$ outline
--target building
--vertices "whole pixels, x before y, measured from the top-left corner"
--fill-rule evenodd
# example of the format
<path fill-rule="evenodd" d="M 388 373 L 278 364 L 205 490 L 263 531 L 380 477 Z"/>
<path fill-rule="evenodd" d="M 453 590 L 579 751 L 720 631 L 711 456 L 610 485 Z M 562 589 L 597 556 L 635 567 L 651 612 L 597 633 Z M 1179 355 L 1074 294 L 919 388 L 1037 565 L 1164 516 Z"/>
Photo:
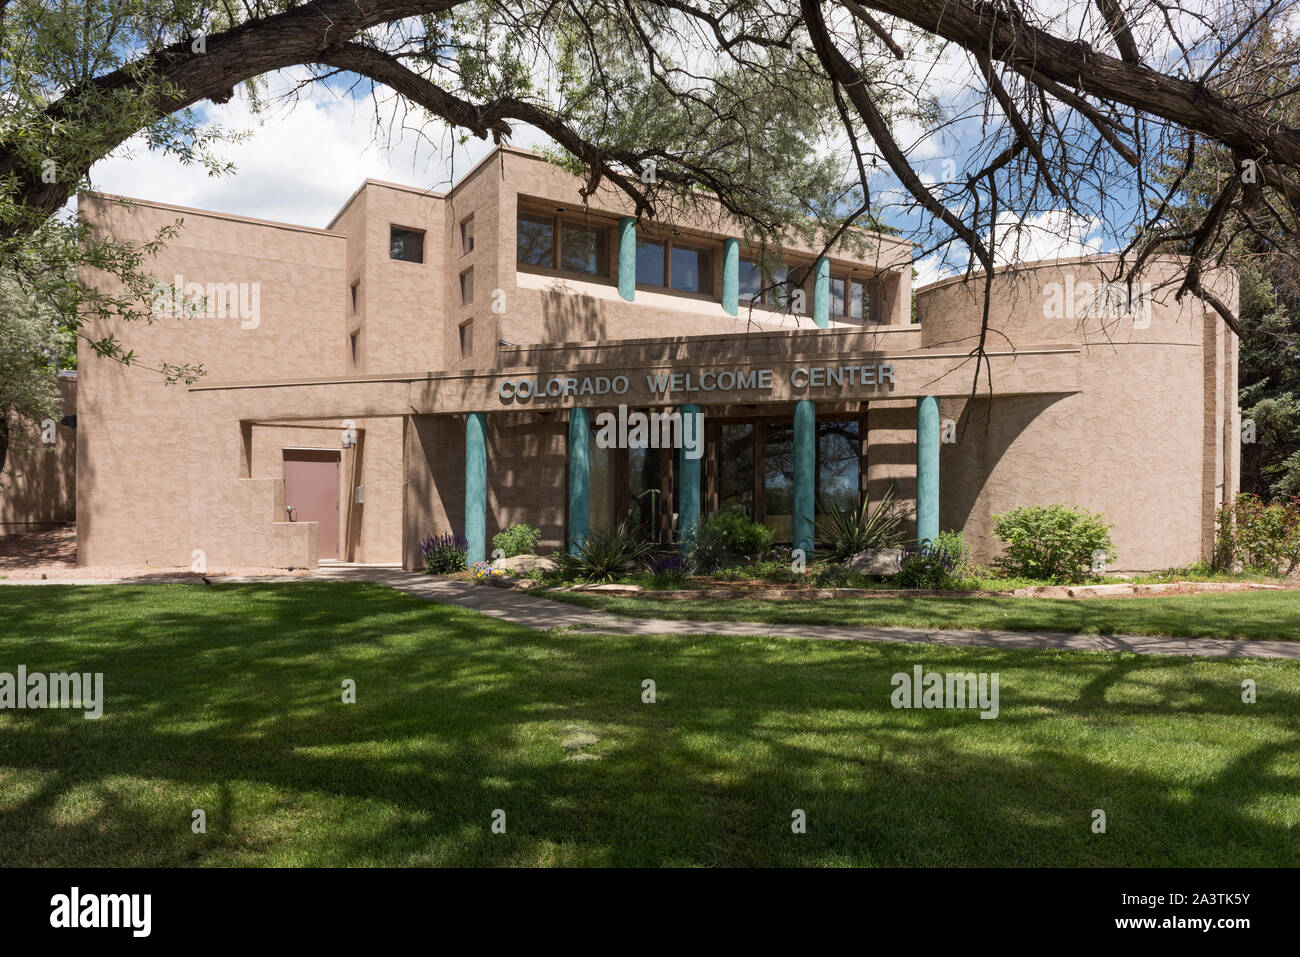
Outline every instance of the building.
<path fill-rule="evenodd" d="M 1236 342 L 1204 302 L 1173 299 L 1178 262 L 1156 261 L 1135 293 L 1106 284 L 1107 260 L 1053 261 L 998 283 L 981 395 L 971 401 L 982 286 L 950 280 L 912 293 L 910 245 L 890 236 L 870 235 L 853 255 L 788 245 L 767 275 L 722 212 L 698 212 L 663 229 L 635 221 L 626 199 L 605 189 L 583 203 L 579 181 L 531 153 L 502 147 L 443 194 L 367 180 L 324 230 L 83 193 L 82 210 L 119 239 L 143 239 L 179 219 L 184 225 L 150 267 L 202 308 L 194 317 L 159 289 L 153 324 L 122 324 L 114 331 L 143 361 L 137 368 L 81 356 L 78 407 L 77 513 L 80 563 L 184 566 L 201 553 L 210 565 L 312 566 L 319 560 L 418 563 L 425 534 L 465 533 L 479 559 L 497 530 L 517 521 L 539 526 L 546 546 L 558 548 L 624 518 L 667 545 L 715 510 L 742 509 L 794 544 L 808 544 L 818 501 L 876 499 L 891 482 L 914 511 L 914 535 L 960 528 L 983 559 L 993 556 L 992 515 L 1017 505 L 1059 502 L 1102 510 L 1112 523 L 1121 569 L 1163 568 L 1210 554 L 1215 503 L 1237 489 Z M 704 454 L 664 448 L 604 448 L 594 439 L 601 411 L 628 409 L 703 413 Z M 202 363 L 208 374 L 192 387 L 164 385 L 143 366 L 161 360 Z M 1214 276 L 1219 298 L 1235 303 L 1235 276 Z"/>

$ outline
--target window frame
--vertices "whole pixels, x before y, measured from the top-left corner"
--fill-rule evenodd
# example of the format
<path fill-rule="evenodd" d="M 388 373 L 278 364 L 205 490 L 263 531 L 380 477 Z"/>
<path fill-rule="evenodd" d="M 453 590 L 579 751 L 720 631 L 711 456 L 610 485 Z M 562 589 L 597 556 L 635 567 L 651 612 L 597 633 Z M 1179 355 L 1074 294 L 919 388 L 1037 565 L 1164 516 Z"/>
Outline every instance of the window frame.
<path fill-rule="evenodd" d="M 583 281 L 613 285 L 617 283 L 613 237 L 614 223 L 605 217 L 588 215 L 582 216 L 566 211 L 540 209 L 535 205 L 521 202 L 516 209 L 515 267 L 517 272 L 560 277 Z M 563 268 L 564 230 L 566 222 L 571 226 L 598 231 L 603 237 L 603 251 L 597 253 L 597 272 L 590 273 Z M 518 222 L 520 218 L 528 218 L 537 221 L 549 221 L 552 229 L 551 265 L 546 266 L 519 261 Z"/>
<path fill-rule="evenodd" d="M 473 329 L 474 319 L 472 318 L 458 324 L 458 343 L 460 354 L 461 361 L 473 357 L 474 340 Z"/>
<path fill-rule="evenodd" d="M 460 272 L 458 278 L 460 306 L 462 308 L 472 306 L 474 302 L 474 266 L 470 267 Z M 466 295 L 467 291 L 467 280 L 468 282 L 468 296 Z"/>
<path fill-rule="evenodd" d="M 389 261 L 406 263 L 412 265 L 426 265 L 425 251 L 427 243 L 427 230 L 390 223 Z M 418 260 L 392 256 L 393 232 L 398 230 L 420 236 L 420 256 Z"/>
<path fill-rule="evenodd" d="M 739 305 L 743 306 L 752 302 L 755 307 L 775 312 L 799 316 L 812 316 L 812 296 L 807 294 L 807 282 L 812 272 L 813 265 L 811 261 L 787 260 L 783 259 L 780 264 L 786 273 L 786 278 L 781 281 L 791 295 L 795 289 L 803 289 L 806 294 L 805 300 L 806 312 L 796 313 L 789 311 L 788 304 L 779 302 L 774 295 L 777 281 L 773 275 L 763 268 L 761 258 L 754 254 L 742 254 L 740 258 L 741 264 L 758 265 L 760 273 L 760 297 L 757 301 L 739 295 Z M 799 278 L 799 282 L 792 284 L 790 278 L 792 274 Z"/>
<path fill-rule="evenodd" d="M 474 215 L 471 214 L 462 220 L 459 225 L 460 249 L 460 255 L 463 256 L 473 252 L 475 247 L 474 242 Z"/>
<path fill-rule="evenodd" d="M 719 294 L 715 289 L 715 270 L 722 244 L 701 237 L 697 238 L 689 236 L 665 235 L 653 233 L 637 236 L 637 241 L 661 245 L 663 249 L 664 284 L 642 282 L 637 278 L 635 285 L 638 290 L 653 292 L 714 302 L 719 301 Z M 673 287 L 672 254 L 677 246 L 706 256 L 706 268 L 701 270 L 702 288 L 696 291 L 680 289 Z"/>

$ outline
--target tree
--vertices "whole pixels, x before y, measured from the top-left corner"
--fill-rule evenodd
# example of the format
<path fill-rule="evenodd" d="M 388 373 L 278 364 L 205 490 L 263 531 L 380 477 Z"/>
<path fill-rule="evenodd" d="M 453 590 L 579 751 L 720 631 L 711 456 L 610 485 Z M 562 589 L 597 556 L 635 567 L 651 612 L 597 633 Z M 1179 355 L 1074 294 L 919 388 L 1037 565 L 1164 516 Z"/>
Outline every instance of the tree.
<path fill-rule="evenodd" d="M 60 416 L 60 395 L 55 374 L 59 359 L 66 357 L 71 338 L 57 313 L 30 297 L 13 276 L 0 277 L 0 477 L 4 471 L 10 452 L 26 450 L 33 442 L 47 420 L 57 420 Z"/>
<path fill-rule="evenodd" d="M 1207 0 L 1195 9 L 1117 0 L 1037 5 L 1010 0 L 574 0 L 265 0 L 159 3 L 142 0 L 88 0 L 58 5 L 78 66 L 47 77 L 31 62 L 11 74 L 20 81 L 0 129 L 0 243 L 23 242 L 83 184 L 93 162 L 143 128 L 157 146 L 198 159 L 205 134 L 184 112 L 205 99 L 224 103 L 238 86 L 278 69 L 305 65 L 313 81 L 351 79 L 393 91 L 418 112 L 475 136 L 503 140 L 527 123 L 555 141 L 558 159 L 585 173 L 589 191 L 607 182 L 630 197 L 641 217 L 663 216 L 710 193 L 760 241 L 776 243 L 791 230 L 808 231 L 826 246 L 874 220 L 880 163 L 894 176 L 921 224 L 922 255 L 962 253 L 967 271 L 983 269 L 987 305 L 1004 238 L 1046 210 L 1072 220 L 1098 216 L 1126 241 L 1123 268 L 1131 279 L 1151 256 L 1181 245 L 1190 260 L 1177 294 L 1202 296 L 1238 332 L 1238 316 L 1200 281 L 1228 241 L 1267 202 L 1289 218 L 1300 208 L 1300 133 L 1285 116 L 1297 86 L 1268 87 L 1264 80 L 1298 59 L 1295 38 L 1281 31 L 1298 0 Z M 1144 175 L 1149 161 L 1180 142 L 1190 156 L 1197 137 L 1220 145 L 1233 162 L 1217 176 L 1215 199 L 1187 236 L 1159 232 L 1171 195 Z M 932 183 L 900 131 L 910 124 L 933 134 L 974 114 L 984 135 L 948 178 Z M 11 0 L 1 25 L 7 54 L 31 55 L 14 37 L 38 28 L 45 3 Z M 968 78 L 960 116 L 934 96 L 925 74 L 946 63 Z M 985 336 L 974 353 L 977 382 Z"/>

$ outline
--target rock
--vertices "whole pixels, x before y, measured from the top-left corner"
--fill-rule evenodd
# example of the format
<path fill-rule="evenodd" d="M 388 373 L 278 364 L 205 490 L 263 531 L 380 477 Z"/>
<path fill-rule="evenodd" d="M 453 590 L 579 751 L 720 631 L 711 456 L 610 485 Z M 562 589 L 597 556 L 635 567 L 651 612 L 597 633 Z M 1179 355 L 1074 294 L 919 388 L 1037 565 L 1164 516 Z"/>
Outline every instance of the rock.
<path fill-rule="evenodd" d="M 850 570 L 859 574 L 871 576 L 886 576 L 895 574 L 901 571 L 903 553 L 901 549 L 888 548 L 884 549 L 867 550 L 854 554 L 849 563 Z"/>
<path fill-rule="evenodd" d="M 510 573 L 521 574 L 527 574 L 539 570 L 545 572 L 557 570 L 558 564 L 554 558 L 529 554 L 501 559 L 493 563 L 495 567 L 504 569 Z"/>

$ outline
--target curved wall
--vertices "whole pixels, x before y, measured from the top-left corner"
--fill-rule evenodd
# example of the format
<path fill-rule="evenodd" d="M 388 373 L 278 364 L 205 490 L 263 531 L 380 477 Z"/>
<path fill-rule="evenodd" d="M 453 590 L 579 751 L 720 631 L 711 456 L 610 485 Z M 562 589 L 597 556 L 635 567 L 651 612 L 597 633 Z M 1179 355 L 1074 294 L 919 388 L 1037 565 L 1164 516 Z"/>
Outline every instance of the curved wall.
<path fill-rule="evenodd" d="M 1183 274 L 1179 261 L 1171 259 L 1152 262 L 1134 287 L 1109 283 L 1119 270 L 1115 258 L 1098 257 L 1038 263 L 994 280 L 987 347 L 1020 349 L 1048 344 L 1076 343 L 1082 350 L 1078 393 L 987 398 L 999 385 L 982 379 L 976 400 L 943 400 L 940 417 L 952 424 L 941 448 L 940 527 L 962 529 L 980 561 L 993 559 L 999 547 L 993 535 L 994 516 L 1020 505 L 1062 503 L 1101 511 L 1111 524 L 1118 557 L 1111 570 L 1128 571 L 1173 567 L 1210 554 L 1215 503 L 1236 491 L 1239 455 L 1236 397 L 1236 338 L 1207 304 L 1187 294 L 1180 304 L 1174 297 Z M 976 347 L 984 292 L 982 275 L 969 281 L 947 280 L 916 291 L 924 347 Z M 1237 301 L 1236 274 L 1223 269 L 1211 277 L 1214 294 L 1233 309 Z"/>

